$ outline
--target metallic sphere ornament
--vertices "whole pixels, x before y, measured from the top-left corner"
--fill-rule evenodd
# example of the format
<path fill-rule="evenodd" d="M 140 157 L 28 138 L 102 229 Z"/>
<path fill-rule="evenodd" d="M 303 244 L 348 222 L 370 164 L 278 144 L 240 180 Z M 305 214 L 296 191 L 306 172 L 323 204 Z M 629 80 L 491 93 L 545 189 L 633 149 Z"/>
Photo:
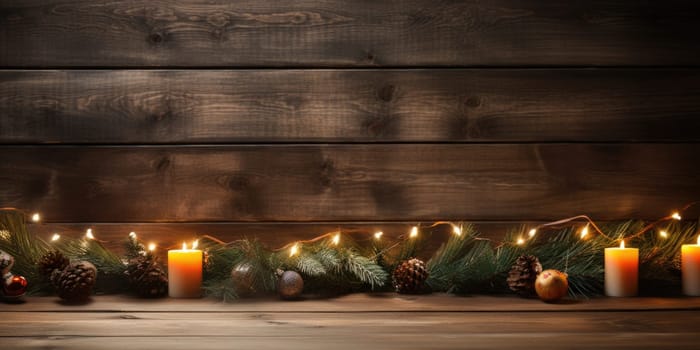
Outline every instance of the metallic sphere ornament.
<path fill-rule="evenodd" d="M 304 282 L 300 274 L 294 271 L 286 271 L 282 273 L 279 279 L 278 286 L 278 292 L 280 297 L 285 300 L 293 300 L 299 298 L 303 290 L 304 286 Z"/>
<path fill-rule="evenodd" d="M 23 276 L 13 275 L 9 279 L 5 280 L 3 287 L 3 293 L 6 298 L 19 298 L 23 296 L 26 292 L 28 283 L 26 279 Z"/>

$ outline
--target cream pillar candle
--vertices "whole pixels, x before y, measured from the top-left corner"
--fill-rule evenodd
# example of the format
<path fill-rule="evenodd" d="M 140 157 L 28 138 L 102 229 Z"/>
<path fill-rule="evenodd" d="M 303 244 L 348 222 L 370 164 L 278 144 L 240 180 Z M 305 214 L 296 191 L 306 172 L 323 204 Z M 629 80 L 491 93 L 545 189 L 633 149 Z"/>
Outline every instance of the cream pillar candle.
<path fill-rule="evenodd" d="M 700 237 L 699 235 L 697 244 L 686 244 L 682 246 L 682 254 L 681 259 L 682 263 L 682 274 L 683 294 L 690 296 L 700 296 Z"/>
<path fill-rule="evenodd" d="M 639 253 L 637 248 L 625 248 L 623 240 L 619 248 L 605 248 L 605 292 L 607 296 L 620 297 L 636 296 L 638 289 L 638 269 Z"/>
<path fill-rule="evenodd" d="M 170 297 L 179 298 L 196 298 L 201 296 L 202 272 L 202 250 L 188 249 L 184 242 L 182 250 L 172 250 L 168 251 L 168 291 Z M 196 243 L 193 247 L 195 249 Z"/>

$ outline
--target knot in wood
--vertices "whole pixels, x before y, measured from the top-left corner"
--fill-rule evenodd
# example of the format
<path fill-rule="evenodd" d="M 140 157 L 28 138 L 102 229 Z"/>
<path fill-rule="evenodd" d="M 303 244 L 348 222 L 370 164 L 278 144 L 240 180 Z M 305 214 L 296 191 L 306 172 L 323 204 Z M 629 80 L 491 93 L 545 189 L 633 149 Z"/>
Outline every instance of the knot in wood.
<path fill-rule="evenodd" d="M 152 32 L 148 37 L 149 42 L 150 42 L 157 45 L 157 44 L 161 44 L 165 39 L 163 34 L 159 32 Z"/>
<path fill-rule="evenodd" d="M 468 107 L 474 108 L 480 106 L 481 102 L 480 98 L 476 96 L 473 96 L 466 99 L 465 104 Z"/>
<path fill-rule="evenodd" d="M 393 85 L 387 85 L 383 87 L 378 91 L 378 97 L 382 100 L 388 102 L 392 100 L 395 90 L 395 86 Z"/>

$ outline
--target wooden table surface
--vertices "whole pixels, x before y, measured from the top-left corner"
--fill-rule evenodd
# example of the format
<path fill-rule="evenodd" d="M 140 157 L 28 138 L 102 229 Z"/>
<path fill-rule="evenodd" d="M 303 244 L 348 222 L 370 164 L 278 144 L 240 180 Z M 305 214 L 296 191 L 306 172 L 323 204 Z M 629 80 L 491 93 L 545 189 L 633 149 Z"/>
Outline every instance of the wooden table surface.
<path fill-rule="evenodd" d="M 285 302 L 274 299 L 244 300 L 226 304 L 213 300 L 179 300 L 175 299 L 143 300 L 120 296 L 98 296 L 85 305 L 65 305 L 52 297 L 30 298 L 23 304 L 0 304 L 0 349 L 343 349 L 454 349 L 458 348 L 563 349 L 619 348 L 652 349 L 666 348 L 683 349 L 698 349 L 700 342 L 700 298 L 605 298 L 548 304 L 536 300 L 494 296 L 460 297 L 438 294 L 419 296 L 404 296 L 393 294 L 355 294 L 332 299 Z"/>

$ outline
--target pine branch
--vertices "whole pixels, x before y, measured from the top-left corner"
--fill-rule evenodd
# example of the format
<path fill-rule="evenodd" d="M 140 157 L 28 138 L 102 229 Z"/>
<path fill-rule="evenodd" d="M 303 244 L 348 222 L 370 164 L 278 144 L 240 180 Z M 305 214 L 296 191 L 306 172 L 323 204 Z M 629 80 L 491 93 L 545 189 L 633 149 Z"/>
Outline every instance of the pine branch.
<path fill-rule="evenodd" d="M 388 278 L 388 273 L 373 261 L 366 257 L 356 254 L 353 250 L 348 250 L 344 260 L 343 266 L 345 270 L 355 276 L 361 283 L 369 284 L 372 291 L 375 287 L 383 287 Z"/>

